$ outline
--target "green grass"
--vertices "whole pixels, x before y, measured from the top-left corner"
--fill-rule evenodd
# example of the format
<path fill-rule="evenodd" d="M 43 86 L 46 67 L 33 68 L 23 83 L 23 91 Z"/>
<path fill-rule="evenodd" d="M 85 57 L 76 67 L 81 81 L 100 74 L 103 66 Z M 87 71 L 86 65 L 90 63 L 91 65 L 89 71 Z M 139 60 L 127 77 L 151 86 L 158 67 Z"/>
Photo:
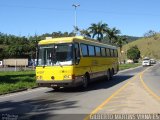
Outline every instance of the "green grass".
<path fill-rule="evenodd" d="M 17 72 L 19 71 L 15 72 L 13 71 L 11 72 L 0 72 L 0 94 L 8 93 L 12 91 L 26 88 L 30 88 L 35 87 L 37 86 L 35 80 L 36 82 L 35 77 L 35 71 L 21 71 Z"/>
<path fill-rule="evenodd" d="M 121 64 L 119 65 L 119 69 L 122 70 L 136 67 L 141 65 L 141 63 L 133 63 L 129 64 Z"/>

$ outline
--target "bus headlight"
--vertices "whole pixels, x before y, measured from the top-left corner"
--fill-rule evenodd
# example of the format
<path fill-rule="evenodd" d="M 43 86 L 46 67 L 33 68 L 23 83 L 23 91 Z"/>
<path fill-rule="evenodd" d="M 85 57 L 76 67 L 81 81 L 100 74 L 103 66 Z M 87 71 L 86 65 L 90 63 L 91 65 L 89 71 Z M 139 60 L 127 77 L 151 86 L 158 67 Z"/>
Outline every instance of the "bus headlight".
<path fill-rule="evenodd" d="M 66 75 L 65 74 L 64 79 L 68 79 L 72 77 L 71 75 Z"/>
<path fill-rule="evenodd" d="M 37 81 L 38 80 L 42 80 L 42 76 L 36 76 Z"/>
<path fill-rule="evenodd" d="M 75 79 L 75 75 L 66 75 L 65 74 L 64 79 Z"/>

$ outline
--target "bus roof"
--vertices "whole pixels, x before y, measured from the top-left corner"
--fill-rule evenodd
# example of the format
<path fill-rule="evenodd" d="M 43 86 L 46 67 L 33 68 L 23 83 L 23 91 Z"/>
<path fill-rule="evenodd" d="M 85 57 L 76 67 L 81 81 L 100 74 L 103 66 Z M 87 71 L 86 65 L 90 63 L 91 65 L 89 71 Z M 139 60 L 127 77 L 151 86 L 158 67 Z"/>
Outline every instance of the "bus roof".
<path fill-rule="evenodd" d="M 109 45 L 104 43 L 100 43 L 100 42 L 93 40 L 95 39 L 88 38 L 81 36 L 77 36 L 73 37 L 68 37 L 54 38 L 49 39 L 45 40 L 41 40 L 39 43 L 39 45 L 44 45 L 57 43 L 55 44 L 63 43 L 67 43 L 76 42 L 92 45 L 96 45 L 94 46 L 98 45 L 96 46 L 106 47 L 114 49 L 118 49 L 117 48 L 116 46 Z"/>

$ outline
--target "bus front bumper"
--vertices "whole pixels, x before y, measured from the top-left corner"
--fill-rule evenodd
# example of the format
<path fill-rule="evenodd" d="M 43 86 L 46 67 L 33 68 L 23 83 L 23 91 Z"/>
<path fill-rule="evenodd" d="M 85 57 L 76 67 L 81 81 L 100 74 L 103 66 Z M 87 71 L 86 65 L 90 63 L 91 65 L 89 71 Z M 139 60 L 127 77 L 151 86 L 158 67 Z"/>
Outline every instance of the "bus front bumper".
<path fill-rule="evenodd" d="M 80 79 L 72 80 L 58 80 L 50 81 L 38 80 L 36 81 L 39 87 L 76 87 L 82 85 L 82 79 L 78 78 Z"/>

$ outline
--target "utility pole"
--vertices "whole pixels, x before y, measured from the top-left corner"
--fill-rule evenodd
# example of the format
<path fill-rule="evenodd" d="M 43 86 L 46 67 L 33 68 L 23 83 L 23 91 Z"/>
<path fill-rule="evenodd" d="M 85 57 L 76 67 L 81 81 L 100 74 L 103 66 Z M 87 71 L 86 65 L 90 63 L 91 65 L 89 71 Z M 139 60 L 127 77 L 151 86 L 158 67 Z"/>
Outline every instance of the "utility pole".
<path fill-rule="evenodd" d="M 72 5 L 75 9 L 74 20 L 75 25 L 74 26 L 76 30 L 77 27 L 77 7 L 81 6 L 79 5 L 81 4 L 74 4 Z M 76 31 L 75 29 L 75 33 L 76 35 Z"/>

